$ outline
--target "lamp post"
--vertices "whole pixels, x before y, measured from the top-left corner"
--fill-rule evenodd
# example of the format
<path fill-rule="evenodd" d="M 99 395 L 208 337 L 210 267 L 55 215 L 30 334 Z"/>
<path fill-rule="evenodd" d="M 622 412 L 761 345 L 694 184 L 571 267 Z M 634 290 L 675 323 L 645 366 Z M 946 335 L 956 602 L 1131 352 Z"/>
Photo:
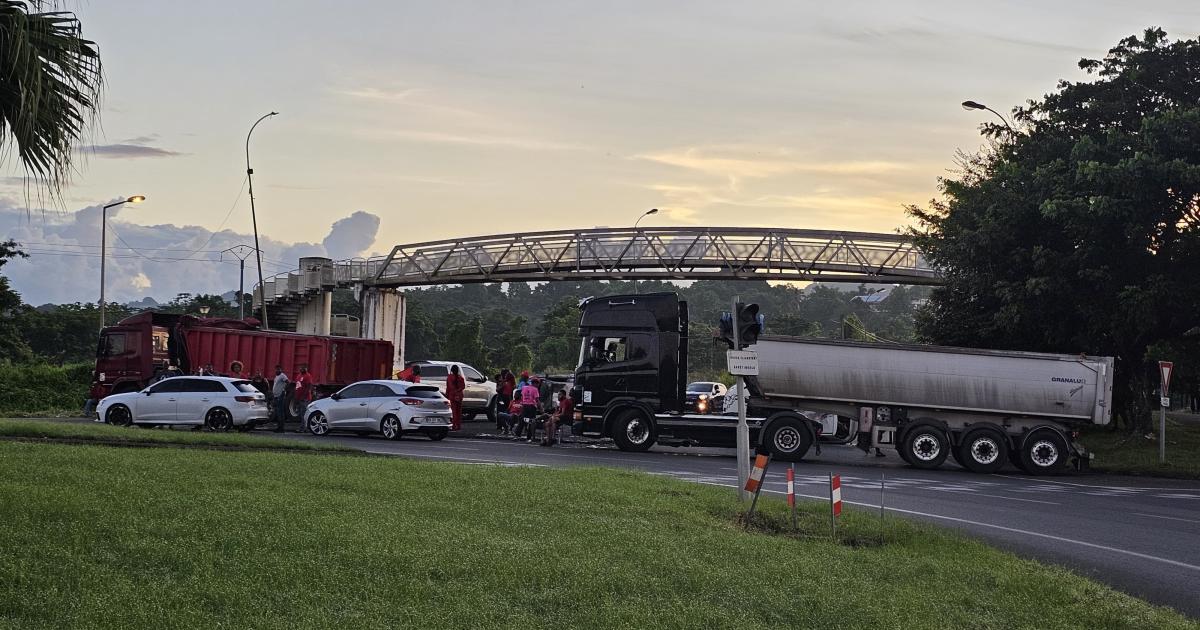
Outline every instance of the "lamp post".
<path fill-rule="evenodd" d="M 962 101 L 961 105 L 964 110 L 984 110 L 989 111 L 997 116 L 1003 123 L 1010 133 L 1015 133 L 1014 129 L 1005 117 L 995 110 L 983 104 L 970 100 Z"/>
<path fill-rule="evenodd" d="M 656 214 L 660 211 L 657 208 L 653 208 L 643 213 L 635 222 L 634 227 L 635 231 L 636 230 L 641 220 L 650 215 Z"/>
<path fill-rule="evenodd" d="M 101 331 L 105 326 L 105 315 L 106 311 L 105 292 L 106 258 L 106 240 L 107 210 L 127 203 L 139 203 L 145 200 L 145 196 L 141 195 L 135 195 L 119 201 L 103 206 L 102 211 L 102 229 L 100 291 L 99 303 L 100 325 Z"/>
<path fill-rule="evenodd" d="M 244 314 L 244 274 L 245 260 L 249 255 L 251 248 L 245 245 L 237 245 L 222 251 L 222 257 L 226 252 L 239 259 L 239 287 L 237 297 L 239 308 L 239 319 L 245 319 Z"/>
<path fill-rule="evenodd" d="M 253 170 L 250 163 L 250 153 L 249 148 L 251 135 L 258 124 L 267 118 L 279 114 L 273 111 L 261 117 L 253 124 L 248 133 L 245 146 L 246 160 L 246 167 L 255 243 L 255 249 L 258 271 L 259 282 L 258 287 L 259 302 L 262 309 L 262 326 L 264 330 L 269 328 L 267 309 L 265 302 L 263 273 L 262 272 L 262 260 L 256 216 L 252 178 Z"/>
<path fill-rule="evenodd" d="M 201 305 L 198 309 L 202 317 L 206 317 L 210 310 L 210 307 L 207 305 Z"/>

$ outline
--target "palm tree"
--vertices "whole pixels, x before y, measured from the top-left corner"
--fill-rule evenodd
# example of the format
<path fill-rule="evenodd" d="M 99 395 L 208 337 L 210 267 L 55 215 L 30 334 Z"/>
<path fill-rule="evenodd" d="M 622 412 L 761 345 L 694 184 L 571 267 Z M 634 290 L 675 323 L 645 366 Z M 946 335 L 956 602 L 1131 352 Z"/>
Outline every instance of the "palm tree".
<path fill-rule="evenodd" d="M 56 3 L 43 0 L 0 0 L 0 155 L 6 154 L 12 143 L 25 168 L 26 175 L 45 183 L 45 189 L 56 198 L 69 177 L 73 148 L 83 136 L 96 115 L 102 86 L 101 63 L 95 42 L 82 38 L 82 25 L 74 13 L 57 10 Z"/>

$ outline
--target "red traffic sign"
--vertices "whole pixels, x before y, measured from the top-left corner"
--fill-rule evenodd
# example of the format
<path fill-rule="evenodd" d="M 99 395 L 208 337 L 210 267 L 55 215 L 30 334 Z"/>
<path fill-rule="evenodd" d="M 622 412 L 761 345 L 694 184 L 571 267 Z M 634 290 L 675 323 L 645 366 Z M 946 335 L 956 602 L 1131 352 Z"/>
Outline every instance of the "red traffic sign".
<path fill-rule="evenodd" d="M 1159 361 L 1159 365 L 1161 380 L 1161 395 L 1164 397 L 1168 395 L 1170 381 L 1173 368 L 1173 362 L 1165 361 Z"/>

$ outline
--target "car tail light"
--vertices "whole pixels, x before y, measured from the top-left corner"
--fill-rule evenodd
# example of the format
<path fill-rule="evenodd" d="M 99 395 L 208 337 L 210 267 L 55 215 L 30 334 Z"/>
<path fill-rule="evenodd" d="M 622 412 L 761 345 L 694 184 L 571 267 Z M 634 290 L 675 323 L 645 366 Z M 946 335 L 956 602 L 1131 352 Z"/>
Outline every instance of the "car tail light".
<path fill-rule="evenodd" d="M 414 398 L 400 398 L 399 400 L 406 405 L 413 406 L 420 406 L 424 404 L 424 402 L 422 399 Z"/>
<path fill-rule="evenodd" d="M 255 400 L 255 396 L 235 396 L 235 401 L 243 403 L 251 403 Z"/>

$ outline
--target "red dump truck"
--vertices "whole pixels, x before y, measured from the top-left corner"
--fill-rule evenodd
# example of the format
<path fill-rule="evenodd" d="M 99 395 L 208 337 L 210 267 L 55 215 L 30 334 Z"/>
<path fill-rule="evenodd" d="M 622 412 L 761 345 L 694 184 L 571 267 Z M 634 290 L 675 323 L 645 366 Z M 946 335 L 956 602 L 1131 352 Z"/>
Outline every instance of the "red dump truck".
<path fill-rule="evenodd" d="M 185 374 L 192 374 L 210 364 L 217 374 L 226 374 L 234 361 L 242 362 L 244 375 L 249 379 L 259 370 L 269 380 L 273 378 L 275 365 L 280 365 L 292 379 L 301 366 L 306 366 L 313 378 L 318 396 L 323 396 L 356 381 L 390 377 L 393 360 L 393 345 L 390 341 L 313 335 L 262 329 L 256 319 L 202 318 L 190 315 L 144 312 L 101 330 L 94 378 L 107 394 L 141 390 L 173 365 Z"/>

